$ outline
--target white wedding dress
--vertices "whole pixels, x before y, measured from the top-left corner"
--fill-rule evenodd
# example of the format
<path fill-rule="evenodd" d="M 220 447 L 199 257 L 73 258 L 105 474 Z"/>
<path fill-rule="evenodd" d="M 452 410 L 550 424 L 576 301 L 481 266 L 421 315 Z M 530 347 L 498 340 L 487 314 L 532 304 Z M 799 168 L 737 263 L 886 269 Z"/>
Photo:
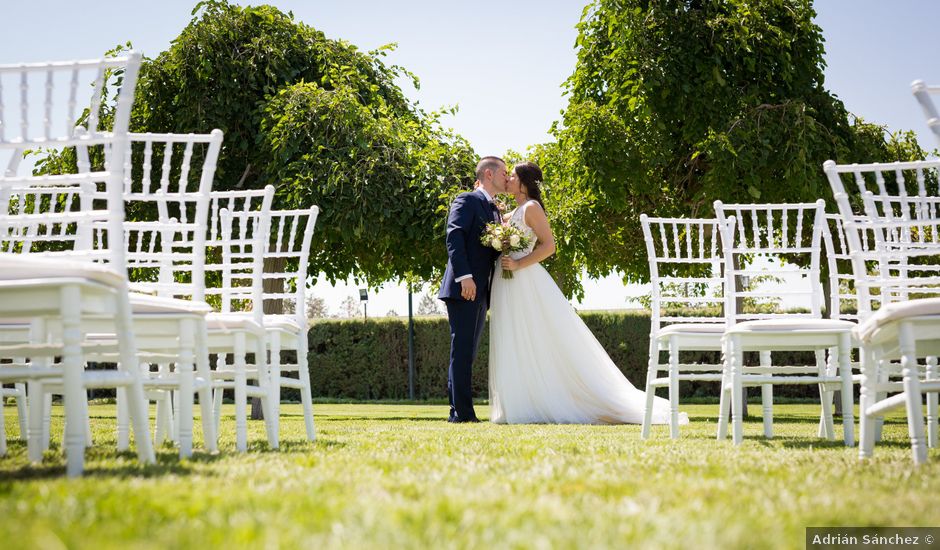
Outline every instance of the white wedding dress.
<path fill-rule="evenodd" d="M 546 270 L 539 263 L 514 271 L 514 279 L 503 279 L 501 266 L 498 261 L 493 279 L 490 302 L 489 390 L 492 422 L 509 424 L 526 423 L 559 423 L 598 424 L 643 423 L 645 392 L 636 388 L 624 376 L 569 303 Z M 510 222 L 530 236 L 530 246 L 525 250 L 509 254 L 514 260 L 528 255 L 534 247 L 536 238 L 533 230 L 524 221 L 525 210 L 537 203 L 529 201 L 513 211 Z M 668 400 L 655 398 L 653 423 L 669 424 Z M 679 422 L 688 423 L 687 416 L 682 412 Z"/>

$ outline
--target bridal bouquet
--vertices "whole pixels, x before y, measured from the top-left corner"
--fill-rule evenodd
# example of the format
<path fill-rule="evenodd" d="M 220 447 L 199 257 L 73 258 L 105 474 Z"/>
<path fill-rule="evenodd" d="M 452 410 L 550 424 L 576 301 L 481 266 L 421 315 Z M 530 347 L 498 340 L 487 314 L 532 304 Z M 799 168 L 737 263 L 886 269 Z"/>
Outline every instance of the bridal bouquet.
<path fill-rule="evenodd" d="M 485 229 L 481 236 L 481 243 L 485 246 L 491 247 L 502 253 L 514 252 L 524 250 L 529 244 L 529 238 L 518 228 L 510 224 L 504 224 L 488 223 Z M 502 270 L 502 277 L 505 279 L 513 279 L 513 273 L 509 270 Z"/>

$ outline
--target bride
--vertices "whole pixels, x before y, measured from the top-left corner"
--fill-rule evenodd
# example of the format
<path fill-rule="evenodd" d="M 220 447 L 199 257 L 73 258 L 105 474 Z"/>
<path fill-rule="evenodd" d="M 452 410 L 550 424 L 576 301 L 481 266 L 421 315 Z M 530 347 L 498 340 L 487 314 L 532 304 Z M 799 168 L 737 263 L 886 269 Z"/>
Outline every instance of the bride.
<path fill-rule="evenodd" d="M 495 423 L 566 423 L 593 424 L 642 423 L 646 395 L 626 379 L 566 299 L 540 262 L 555 253 L 554 241 L 541 198 L 541 169 L 533 163 L 526 162 L 515 165 L 506 191 L 514 194 L 517 208 L 507 215 L 506 220 L 528 235 L 530 243 L 527 249 L 502 256 L 493 276 L 490 304 L 489 391 L 491 406 L 491 421 Z M 653 422 L 663 424 L 669 421 L 668 400 L 655 398 Z M 502 270 L 511 270 L 515 274 L 511 280 L 502 278 Z M 688 423 L 687 416 L 683 413 L 679 422 Z"/>

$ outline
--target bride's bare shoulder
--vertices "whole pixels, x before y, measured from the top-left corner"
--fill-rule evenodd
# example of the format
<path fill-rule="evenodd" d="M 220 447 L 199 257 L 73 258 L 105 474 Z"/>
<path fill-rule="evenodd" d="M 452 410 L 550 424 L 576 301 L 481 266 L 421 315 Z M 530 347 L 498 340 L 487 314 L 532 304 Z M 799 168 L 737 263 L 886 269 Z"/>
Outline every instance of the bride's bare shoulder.
<path fill-rule="evenodd" d="M 540 203 L 535 200 L 531 200 L 524 205 L 524 216 L 526 223 L 530 225 L 532 221 L 543 219 L 547 219 L 545 212 Z"/>

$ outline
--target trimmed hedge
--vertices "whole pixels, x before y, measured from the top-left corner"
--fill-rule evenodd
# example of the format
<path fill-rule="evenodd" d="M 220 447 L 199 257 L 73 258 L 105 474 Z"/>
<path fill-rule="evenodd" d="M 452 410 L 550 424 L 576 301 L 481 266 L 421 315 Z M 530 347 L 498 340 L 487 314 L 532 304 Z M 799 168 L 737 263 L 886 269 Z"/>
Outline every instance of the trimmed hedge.
<path fill-rule="evenodd" d="M 314 324 L 309 333 L 310 352 L 308 356 L 313 395 L 317 397 L 343 398 L 364 400 L 379 399 L 404 399 L 408 397 L 408 363 L 407 318 L 384 318 L 372 320 L 322 320 Z M 607 351 L 613 361 L 636 387 L 642 388 L 645 384 L 650 323 L 649 315 L 646 311 L 582 312 L 581 317 Z M 449 357 L 449 325 L 445 317 L 423 317 L 415 319 L 415 397 L 419 399 L 445 399 Z M 484 332 L 473 370 L 473 390 L 476 397 L 485 398 L 488 393 L 488 326 Z M 707 382 L 682 382 L 679 389 L 683 397 L 718 397 L 718 384 Z M 816 386 L 776 386 L 774 391 L 776 397 L 818 397 Z M 773 355 L 775 363 L 806 364 L 813 359 L 811 354 L 778 354 Z M 718 362 L 718 353 L 691 353 L 682 357 L 683 362 Z M 756 365 L 756 354 L 745 361 Z"/>

